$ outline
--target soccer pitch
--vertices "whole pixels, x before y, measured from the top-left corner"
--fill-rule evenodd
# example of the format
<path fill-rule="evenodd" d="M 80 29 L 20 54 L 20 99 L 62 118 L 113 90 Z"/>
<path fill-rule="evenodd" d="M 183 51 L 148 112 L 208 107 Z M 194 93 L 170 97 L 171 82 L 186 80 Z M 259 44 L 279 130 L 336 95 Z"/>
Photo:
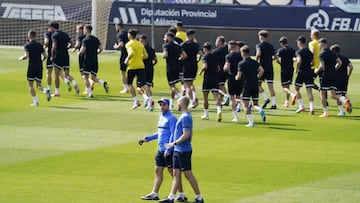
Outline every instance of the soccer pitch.
<path fill-rule="evenodd" d="M 157 144 L 156 140 L 139 147 L 137 140 L 156 131 L 159 108 L 151 112 L 142 107 L 135 110 L 130 109 L 133 102 L 130 95 L 119 95 L 122 88 L 119 71 L 118 53 L 105 53 L 100 55 L 99 77 L 109 83 L 110 93 L 106 94 L 102 86 L 96 85 L 94 90 L 95 98 L 85 99 L 83 95 L 75 95 L 74 90 L 69 93 L 61 80 L 61 97 L 47 102 L 45 96 L 40 91 L 36 92 L 40 102 L 40 107 L 29 107 L 32 100 L 27 88 L 26 75 L 27 61 L 18 62 L 17 57 L 23 54 L 22 49 L 1 48 L 0 56 L 0 202 L 78 202 L 107 202 L 132 203 L 143 202 L 140 197 L 152 191 L 154 159 Z M 255 128 L 245 128 L 246 119 L 241 111 L 239 123 L 231 123 L 232 113 L 229 107 L 223 107 L 223 122 L 217 123 L 214 102 L 210 103 L 210 121 L 201 121 L 202 109 L 201 76 L 195 82 L 201 103 L 197 109 L 191 110 L 194 121 L 193 154 L 193 171 L 198 180 L 201 192 L 206 203 L 266 202 L 360 202 L 360 92 L 360 61 L 353 60 L 354 68 L 349 87 L 349 96 L 353 104 L 353 113 L 342 117 L 336 117 L 338 111 L 334 100 L 329 100 L 331 117 L 325 119 L 318 117 L 321 113 L 319 94 L 314 92 L 316 115 L 312 116 L 306 112 L 295 114 L 297 105 L 286 109 L 281 107 L 285 97 L 280 88 L 279 67 L 275 66 L 275 85 L 277 92 L 277 110 L 266 109 L 267 119 L 266 123 L 262 123 L 258 113 L 254 111 Z M 165 72 L 164 60 L 159 57 L 159 63 L 155 68 L 155 75 L 153 92 L 155 100 L 169 95 Z M 71 72 L 83 91 L 84 87 L 78 72 L 77 56 L 71 53 Z M 169 174 L 165 174 L 159 195 L 163 198 L 170 193 L 171 181 Z M 189 199 L 193 200 L 194 194 L 188 182 L 183 178 L 184 188 Z M 302 90 L 305 107 L 309 109 L 306 95 Z M 46 85 L 45 72 L 43 84 Z"/>

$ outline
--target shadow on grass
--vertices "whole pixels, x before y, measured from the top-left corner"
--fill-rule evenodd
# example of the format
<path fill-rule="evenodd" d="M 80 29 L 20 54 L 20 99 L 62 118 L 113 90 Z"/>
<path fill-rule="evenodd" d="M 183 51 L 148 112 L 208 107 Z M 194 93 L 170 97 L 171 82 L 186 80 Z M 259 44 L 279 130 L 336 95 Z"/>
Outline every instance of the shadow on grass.
<path fill-rule="evenodd" d="M 49 108 L 63 109 L 76 110 L 87 110 L 90 108 L 78 107 L 64 106 L 49 106 Z"/>
<path fill-rule="evenodd" d="M 270 126 L 268 128 L 277 130 L 281 130 L 290 131 L 288 130 L 295 131 L 309 131 L 311 130 L 303 129 L 292 128 L 288 127 L 290 128 L 284 127 Z"/>

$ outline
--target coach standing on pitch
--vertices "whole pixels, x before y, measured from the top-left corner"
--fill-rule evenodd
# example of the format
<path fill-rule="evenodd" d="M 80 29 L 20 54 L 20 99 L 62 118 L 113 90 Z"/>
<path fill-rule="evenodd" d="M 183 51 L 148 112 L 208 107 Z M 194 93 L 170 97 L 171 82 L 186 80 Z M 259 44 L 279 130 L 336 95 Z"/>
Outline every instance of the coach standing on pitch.
<path fill-rule="evenodd" d="M 182 113 L 180 117 L 176 123 L 174 136 L 169 140 L 173 141 L 165 146 L 168 148 L 174 147 L 173 164 L 174 169 L 173 174 L 174 176 L 171 191 L 168 197 L 159 201 L 165 203 L 174 203 L 174 196 L 177 190 L 181 184 L 181 171 L 182 171 L 192 187 L 196 195 L 196 197 L 193 203 L 205 203 L 200 193 L 198 183 L 195 177 L 192 172 L 191 167 L 192 146 L 191 145 L 193 124 L 192 120 L 192 116 L 188 109 L 189 103 L 189 98 L 183 95 L 178 101 L 178 107 Z"/>

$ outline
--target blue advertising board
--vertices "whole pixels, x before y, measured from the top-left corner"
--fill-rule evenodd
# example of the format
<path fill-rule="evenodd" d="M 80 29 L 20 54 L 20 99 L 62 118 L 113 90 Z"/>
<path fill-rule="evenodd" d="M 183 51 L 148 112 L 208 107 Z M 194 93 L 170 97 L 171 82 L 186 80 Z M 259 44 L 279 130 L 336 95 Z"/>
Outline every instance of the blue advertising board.
<path fill-rule="evenodd" d="M 168 26 L 172 25 L 177 21 L 182 21 L 185 25 L 192 26 L 223 27 L 252 28 L 283 29 L 312 29 L 346 31 L 360 31 L 360 17 L 359 13 L 349 13 L 337 7 L 295 7 L 273 6 L 257 6 L 227 5 L 209 5 L 171 4 L 155 3 L 153 11 L 150 3 L 122 2 L 118 1 L 114 1 L 110 11 L 109 22 L 114 23 L 121 21 L 126 24 L 144 25 L 148 25 L 152 24 L 151 17 L 154 16 L 154 25 L 159 26 Z"/>

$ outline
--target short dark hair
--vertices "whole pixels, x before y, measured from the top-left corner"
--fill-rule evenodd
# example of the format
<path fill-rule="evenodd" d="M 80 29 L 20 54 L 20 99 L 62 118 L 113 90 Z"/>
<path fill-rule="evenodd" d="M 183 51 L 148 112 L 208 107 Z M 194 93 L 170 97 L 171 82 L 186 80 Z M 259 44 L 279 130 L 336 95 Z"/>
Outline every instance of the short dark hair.
<path fill-rule="evenodd" d="M 267 36 L 268 38 L 269 32 L 266 30 L 260 30 L 258 33 L 258 35 L 266 38 Z"/>
<path fill-rule="evenodd" d="M 168 29 L 168 32 L 170 32 L 174 34 L 176 34 L 177 30 L 176 31 L 176 27 L 172 26 Z"/>
<path fill-rule="evenodd" d="M 175 37 L 174 33 L 170 32 L 167 32 L 165 35 L 169 37 L 174 38 Z"/>
<path fill-rule="evenodd" d="M 207 50 L 211 50 L 212 46 L 210 42 L 206 42 L 203 44 L 203 48 L 206 48 Z"/>
<path fill-rule="evenodd" d="M 240 47 L 240 48 L 244 46 L 245 44 L 245 42 L 243 41 L 236 41 L 236 45 Z"/>
<path fill-rule="evenodd" d="M 332 51 L 338 54 L 338 52 L 339 54 L 341 49 L 340 46 L 337 44 L 335 44 L 331 46 L 330 49 Z"/>
<path fill-rule="evenodd" d="M 147 35 L 143 34 L 142 33 L 139 37 L 139 39 L 146 40 L 147 40 Z"/>
<path fill-rule="evenodd" d="M 279 40 L 279 42 L 283 44 L 287 44 L 288 42 L 288 38 L 284 36 L 282 36 Z"/>
<path fill-rule="evenodd" d="M 28 33 L 29 36 L 33 38 L 37 37 L 36 36 L 36 32 L 32 30 L 31 29 Z"/>
<path fill-rule="evenodd" d="M 195 33 L 195 31 L 190 29 L 191 30 L 187 30 L 186 34 L 187 36 L 192 35 L 196 34 Z"/>
<path fill-rule="evenodd" d="M 305 44 L 306 40 L 306 38 L 302 35 L 301 35 L 297 37 L 297 41 L 302 42 L 300 43 Z"/>
<path fill-rule="evenodd" d="M 53 28 L 55 29 L 59 29 L 59 23 L 55 21 L 50 21 L 48 25 Z"/>
<path fill-rule="evenodd" d="M 218 36 L 217 38 L 220 42 L 224 44 L 225 42 L 225 37 L 221 35 L 222 36 Z"/>
<path fill-rule="evenodd" d="M 178 27 L 183 27 L 183 23 L 180 21 L 179 21 L 174 24 Z"/>
<path fill-rule="evenodd" d="M 128 32 L 131 36 L 136 37 L 137 33 L 138 35 L 138 30 L 136 29 L 130 29 Z"/>
<path fill-rule="evenodd" d="M 88 24 L 87 23 L 84 27 L 84 29 L 89 30 L 91 33 L 93 29 L 92 25 Z"/>
<path fill-rule="evenodd" d="M 319 43 L 322 43 L 327 44 L 327 39 L 325 38 L 321 38 L 320 40 L 319 38 Z"/>
<path fill-rule="evenodd" d="M 117 26 L 121 28 L 125 27 L 124 26 L 123 22 L 118 22 L 120 23 L 116 23 L 116 27 Z"/>
<path fill-rule="evenodd" d="M 237 45 L 236 41 L 232 40 L 231 40 L 227 43 L 230 45 Z"/>
<path fill-rule="evenodd" d="M 248 54 L 250 54 L 250 47 L 246 45 L 242 46 L 240 50 L 245 53 Z"/>

